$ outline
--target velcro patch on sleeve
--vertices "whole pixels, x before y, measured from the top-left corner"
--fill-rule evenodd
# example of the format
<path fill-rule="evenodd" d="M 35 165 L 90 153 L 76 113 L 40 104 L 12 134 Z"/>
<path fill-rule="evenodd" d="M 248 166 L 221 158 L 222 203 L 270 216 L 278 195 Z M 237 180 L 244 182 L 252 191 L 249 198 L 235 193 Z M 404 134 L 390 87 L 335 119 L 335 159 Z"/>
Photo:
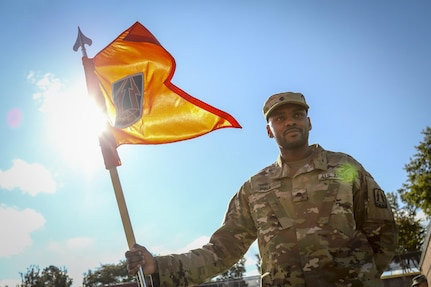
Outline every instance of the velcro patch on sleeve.
<path fill-rule="evenodd" d="M 377 207 L 382 208 L 386 208 L 388 207 L 388 203 L 385 195 L 383 190 L 382 190 L 378 188 L 374 188 L 373 193 L 374 191 L 374 202 L 376 206 Z"/>

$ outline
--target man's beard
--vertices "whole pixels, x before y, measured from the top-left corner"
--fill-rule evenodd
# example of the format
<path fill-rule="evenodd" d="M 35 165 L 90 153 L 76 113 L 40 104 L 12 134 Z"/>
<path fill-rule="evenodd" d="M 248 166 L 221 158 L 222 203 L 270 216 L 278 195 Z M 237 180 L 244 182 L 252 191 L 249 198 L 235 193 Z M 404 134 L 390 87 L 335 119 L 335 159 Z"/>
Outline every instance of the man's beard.
<path fill-rule="evenodd" d="M 279 146 L 286 150 L 293 150 L 301 148 L 305 146 L 308 146 L 308 135 L 304 134 L 301 130 L 300 135 L 300 136 L 293 141 L 291 141 L 287 140 L 285 136 L 279 141 Z"/>

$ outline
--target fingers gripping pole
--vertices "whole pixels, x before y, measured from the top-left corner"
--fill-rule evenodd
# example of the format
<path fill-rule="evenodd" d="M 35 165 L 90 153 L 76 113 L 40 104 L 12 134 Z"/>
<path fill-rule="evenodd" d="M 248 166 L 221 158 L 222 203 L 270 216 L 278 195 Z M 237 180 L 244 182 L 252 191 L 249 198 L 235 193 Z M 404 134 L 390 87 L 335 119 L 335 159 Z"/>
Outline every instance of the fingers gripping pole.
<path fill-rule="evenodd" d="M 116 167 L 110 167 L 109 170 L 114 190 L 124 229 L 129 248 L 130 250 L 134 246 L 136 242 L 131 223 L 126 204 L 124 196 Z M 141 266 L 136 276 L 138 283 L 140 287 L 147 287 L 146 285 L 145 276 Z"/>

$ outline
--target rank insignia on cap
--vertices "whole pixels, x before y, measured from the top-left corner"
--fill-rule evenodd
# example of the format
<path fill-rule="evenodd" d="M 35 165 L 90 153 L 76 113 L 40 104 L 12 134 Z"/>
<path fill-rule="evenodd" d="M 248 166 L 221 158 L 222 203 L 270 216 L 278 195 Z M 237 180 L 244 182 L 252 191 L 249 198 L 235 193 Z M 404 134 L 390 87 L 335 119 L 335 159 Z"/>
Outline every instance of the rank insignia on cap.
<path fill-rule="evenodd" d="M 382 208 L 387 208 L 388 206 L 387 200 L 383 190 L 379 189 L 380 188 L 376 188 L 373 190 L 374 194 L 374 201 L 376 206 Z"/>

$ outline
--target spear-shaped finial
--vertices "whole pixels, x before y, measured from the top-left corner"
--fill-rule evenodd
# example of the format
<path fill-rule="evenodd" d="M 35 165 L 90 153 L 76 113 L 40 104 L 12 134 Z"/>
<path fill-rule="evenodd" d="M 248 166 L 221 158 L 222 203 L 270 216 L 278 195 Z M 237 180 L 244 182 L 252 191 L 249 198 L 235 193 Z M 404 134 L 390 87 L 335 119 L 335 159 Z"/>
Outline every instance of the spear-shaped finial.
<path fill-rule="evenodd" d="M 85 48 L 85 44 L 91 46 L 92 42 L 92 40 L 84 35 L 81 31 L 79 25 L 78 28 L 78 35 L 75 43 L 73 47 L 73 50 L 76 51 L 81 47 L 81 49 L 83 57 L 87 57 L 86 49 Z"/>

